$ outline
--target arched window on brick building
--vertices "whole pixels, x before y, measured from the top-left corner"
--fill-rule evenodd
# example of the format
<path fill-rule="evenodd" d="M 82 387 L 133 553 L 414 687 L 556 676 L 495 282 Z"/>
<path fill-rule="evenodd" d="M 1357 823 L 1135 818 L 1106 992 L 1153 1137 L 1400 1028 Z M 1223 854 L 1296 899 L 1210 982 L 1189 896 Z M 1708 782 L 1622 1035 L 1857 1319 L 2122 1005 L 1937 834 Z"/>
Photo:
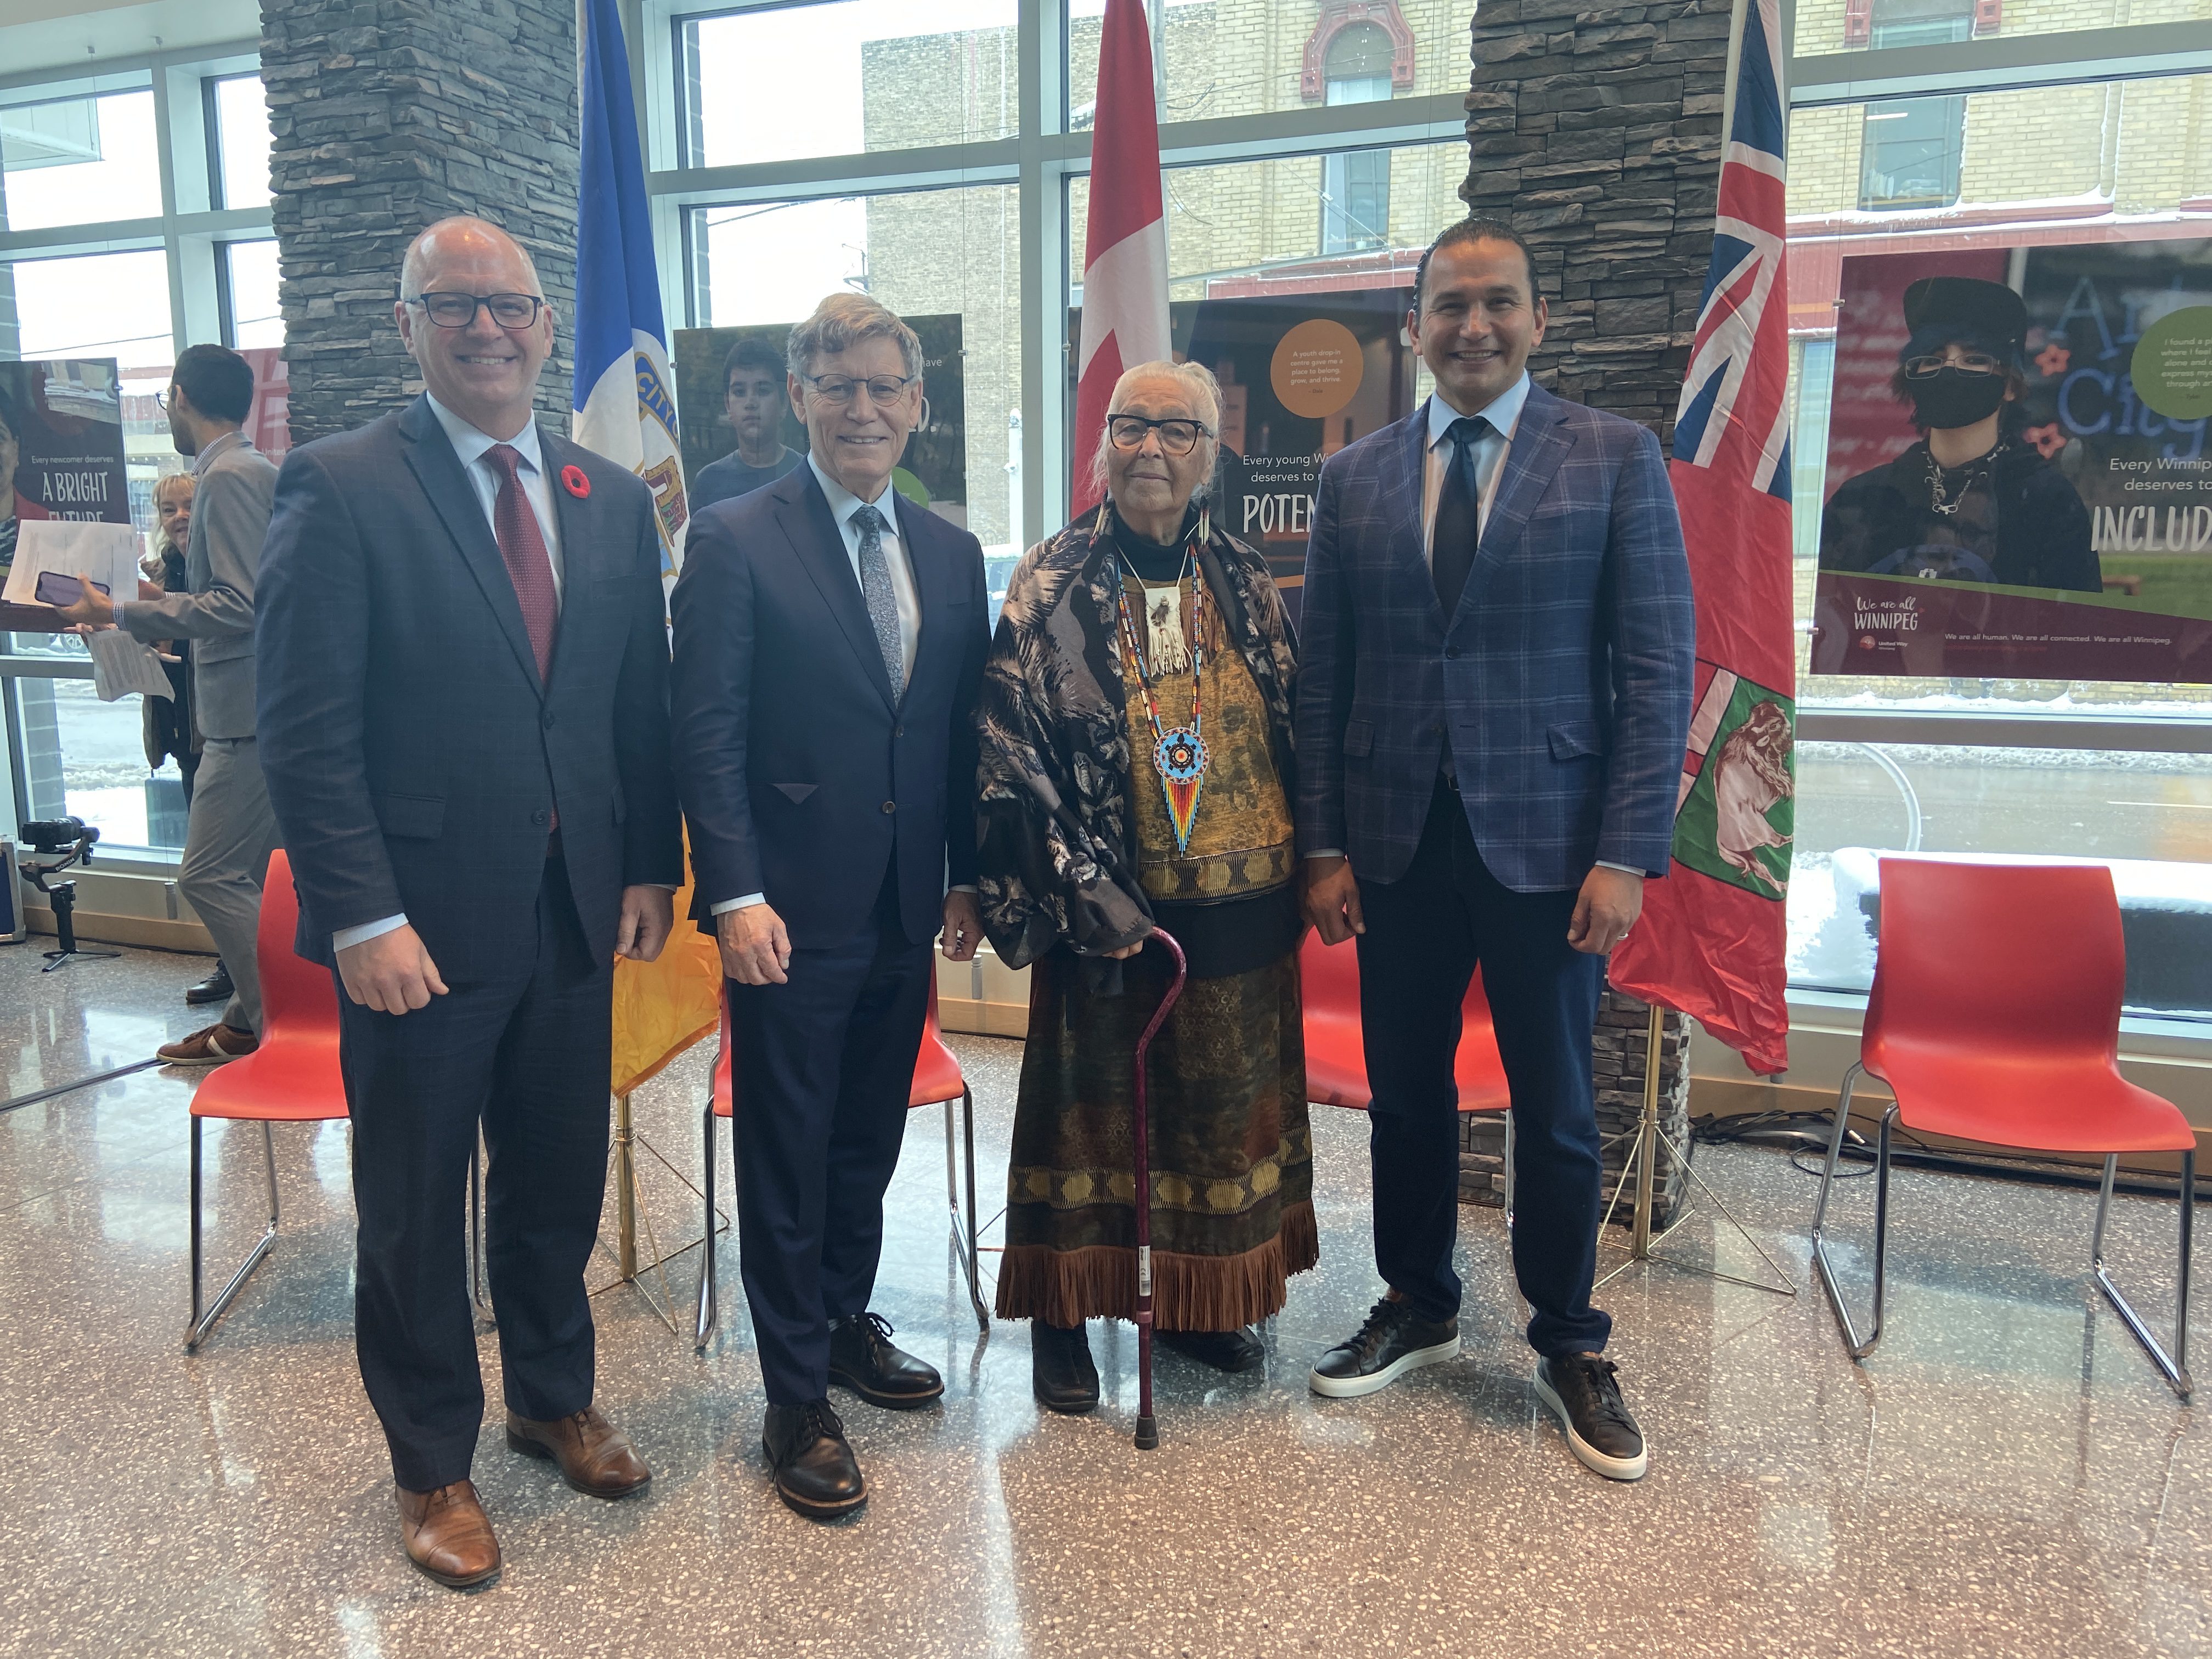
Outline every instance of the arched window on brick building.
<path fill-rule="evenodd" d="M 1946 207 L 1959 200 L 1966 99 L 1955 94 L 1871 101 L 1863 109 L 1859 206 L 1863 210 L 1901 210 Z M 1980 15 L 1992 9 L 1986 0 L 1871 0 L 1868 15 L 1871 46 L 1878 49 L 1936 46 L 1966 40 L 1975 35 Z"/>
<path fill-rule="evenodd" d="M 1389 246 L 1389 151 L 1376 149 L 1330 155 L 1324 159 L 1321 249 L 1324 254 L 1367 251 Z M 1325 101 L 1331 106 L 1389 100 L 1393 88 L 1392 64 L 1395 42 L 1384 28 L 1372 22 L 1355 22 L 1339 28 L 1328 43 L 1324 67 Z"/>

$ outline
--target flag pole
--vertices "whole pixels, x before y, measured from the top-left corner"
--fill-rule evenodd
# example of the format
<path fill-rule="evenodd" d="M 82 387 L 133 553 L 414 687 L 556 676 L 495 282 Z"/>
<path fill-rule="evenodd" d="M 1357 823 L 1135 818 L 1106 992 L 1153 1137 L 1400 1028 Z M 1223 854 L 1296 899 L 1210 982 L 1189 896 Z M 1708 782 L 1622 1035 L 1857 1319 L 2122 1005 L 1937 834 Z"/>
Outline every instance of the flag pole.
<path fill-rule="evenodd" d="M 1659 1113 L 1660 1081 L 1663 1048 L 1664 1006 L 1654 1000 L 1649 1006 L 1644 1055 L 1644 1099 L 1632 1146 L 1598 1227 L 1600 1243 L 1632 1172 L 1636 1187 L 1628 1258 L 1595 1282 L 1594 1290 L 1638 1264 L 1657 1263 L 1730 1283 L 1795 1297 L 1799 1290 L 1793 1278 L 1695 1170 L 1685 1152 L 1662 1128 Z M 1744 1278 L 1714 1267 L 1658 1254 L 1659 1249 L 1692 1218 L 1686 1191 L 1681 1212 L 1664 1229 L 1654 1233 L 1656 1162 L 1662 1146 L 1781 1283 Z"/>

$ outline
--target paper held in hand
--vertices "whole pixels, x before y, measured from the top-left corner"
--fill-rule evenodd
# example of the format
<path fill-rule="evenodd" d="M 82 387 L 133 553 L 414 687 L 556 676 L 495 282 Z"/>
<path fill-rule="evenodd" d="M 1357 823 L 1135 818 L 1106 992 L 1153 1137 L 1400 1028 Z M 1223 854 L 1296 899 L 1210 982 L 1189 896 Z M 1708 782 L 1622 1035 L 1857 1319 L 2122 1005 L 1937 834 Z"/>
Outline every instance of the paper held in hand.
<path fill-rule="evenodd" d="M 154 652 L 120 629 L 108 628 L 92 633 L 87 641 L 94 667 L 95 694 L 101 702 L 113 702 L 126 695 L 139 694 L 170 698 L 174 693 L 160 659 Z"/>
<path fill-rule="evenodd" d="M 81 571 L 107 588 L 110 599 L 120 601 L 134 598 L 137 593 L 139 537 L 130 525 L 55 520 L 19 521 L 15 553 L 0 601 L 13 605 L 44 605 L 37 592 L 41 575 L 75 578 Z"/>

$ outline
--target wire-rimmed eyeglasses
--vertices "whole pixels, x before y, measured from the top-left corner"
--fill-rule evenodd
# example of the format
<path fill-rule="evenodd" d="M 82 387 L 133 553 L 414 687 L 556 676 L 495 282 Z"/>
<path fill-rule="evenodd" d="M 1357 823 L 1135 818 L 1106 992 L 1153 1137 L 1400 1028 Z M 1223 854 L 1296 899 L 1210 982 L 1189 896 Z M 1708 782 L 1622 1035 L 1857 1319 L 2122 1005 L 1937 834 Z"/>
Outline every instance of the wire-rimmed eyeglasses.
<path fill-rule="evenodd" d="M 921 376 L 879 375 L 859 379 L 837 374 L 820 376 L 805 375 L 799 377 L 824 402 L 842 407 L 853 402 L 856 388 L 865 386 L 872 403 L 880 406 L 896 402 Z"/>

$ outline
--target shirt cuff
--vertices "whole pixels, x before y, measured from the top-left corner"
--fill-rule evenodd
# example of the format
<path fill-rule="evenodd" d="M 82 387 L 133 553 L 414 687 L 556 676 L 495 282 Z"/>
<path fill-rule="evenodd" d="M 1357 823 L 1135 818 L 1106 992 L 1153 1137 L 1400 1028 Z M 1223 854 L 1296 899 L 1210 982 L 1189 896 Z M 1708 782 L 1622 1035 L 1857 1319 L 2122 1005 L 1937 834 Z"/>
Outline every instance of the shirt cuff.
<path fill-rule="evenodd" d="M 332 936 L 333 951 L 343 951 L 408 925 L 408 918 L 403 913 L 366 924 L 337 931 Z"/>
<path fill-rule="evenodd" d="M 1329 858 L 1343 858 L 1346 855 L 1341 848 L 1322 848 L 1308 853 L 1304 856 L 1308 860 Z"/>
<path fill-rule="evenodd" d="M 1596 866 L 1615 870 L 1648 878 L 1648 872 L 1641 867 L 1599 859 L 1595 861 Z"/>
<path fill-rule="evenodd" d="M 970 884 L 958 884 L 947 888 L 948 893 L 957 893 L 975 894 L 979 890 L 976 885 Z"/>
<path fill-rule="evenodd" d="M 756 892 L 743 896 L 714 903 L 710 906 L 710 915 L 719 915 L 743 908 L 761 905 L 766 903 L 764 893 Z"/>

